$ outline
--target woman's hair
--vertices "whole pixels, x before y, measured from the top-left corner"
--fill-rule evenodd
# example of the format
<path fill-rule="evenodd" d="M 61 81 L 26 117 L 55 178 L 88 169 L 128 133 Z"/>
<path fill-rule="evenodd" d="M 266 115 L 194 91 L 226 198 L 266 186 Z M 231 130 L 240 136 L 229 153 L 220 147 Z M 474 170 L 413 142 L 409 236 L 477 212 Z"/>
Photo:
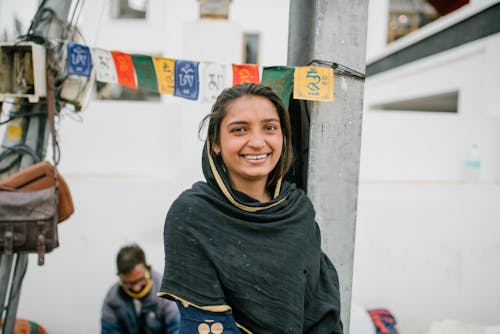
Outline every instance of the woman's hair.
<path fill-rule="evenodd" d="M 131 244 L 122 247 L 119 251 L 117 255 L 116 262 L 118 274 L 125 275 L 129 274 L 135 267 L 137 265 L 143 263 L 148 270 L 151 267 L 146 264 L 145 254 L 141 247 L 136 244 Z"/>
<path fill-rule="evenodd" d="M 205 116 L 200 123 L 199 132 L 200 134 L 207 120 L 209 121 L 207 133 L 207 137 L 210 141 L 211 145 L 215 144 L 220 145 L 220 125 L 227 112 L 227 108 L 230 103 L 239 98 L 245 96 L 259 96 L 268 99 L 275 107 L 279 117 L 283 136 L 283 146 L 280 158 L 277 164 L 268 176 L 267 185 L 269 190 L 273 189 L 279 179 L 286 174 L 293 162 L 293 152 L 291 136 L 292 135 L 290 118 L 287 110 L 280 98 L 270 87 L 258 84 L 250 83 L 244 83 L 223 90 L 212 107 L 211 113 Z M 212 146 L 210 149 L 213 150 Z"/>

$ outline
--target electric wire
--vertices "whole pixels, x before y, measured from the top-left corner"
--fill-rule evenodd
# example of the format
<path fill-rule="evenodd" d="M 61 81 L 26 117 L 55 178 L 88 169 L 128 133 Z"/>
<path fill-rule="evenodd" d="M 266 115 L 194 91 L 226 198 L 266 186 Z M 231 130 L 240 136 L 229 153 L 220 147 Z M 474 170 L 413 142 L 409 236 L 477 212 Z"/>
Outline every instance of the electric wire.
<path fill-rule="evenodd" d="M 73 41 L 74 41 L 75 32 L 77 32 L 78 31 L 77 24 L 78 21 L 83 8 L 84 0 L 77 0 L 77 2 L 74 7 L 72 15 L 68 25 L 69 26 L 70 36 L 68 36 L 68 40 Z"/>
<path fill-rule="evenodd" d="M 100 11 L 99 16 L 96 32 L 96 36 L 95 38 L 94 45 L 97 45 L 98 43 L 98 38 L 101 27 L 103 15 L 104 11 L 105 11 L 104 8 L 106 1 L 101 1 L 102 5 L 100 6 L 102 6 Z"/>
<path fill-rule="evenodd" d="M 0 155 L 0 161 L 2 161 L 8 156 L 12 154 L 16 154 L 15 158 L 9 162 L 9 163 L 2 167 L 0 167 L 0 174 L 10 170 L 14 166 L 19 163 L 22 158 L 24 154 L 29 154 L 33 159 L 34 163 L 41 161 L 41 159 L 36 152 L 36 151 L 29 146 L 24 144 L 18 144 L 8 147 L 4 147 L 4 151 Z"/>
<path fill-rule="evenodd" d="M 9 113 L 9 118 L 3 121 L 0 121 L 0 125 L 4 125 L 17 118 L 24 117 L 41 116 L 45 116 L 47 115 L 46 112 L 16 112 L 14 113 Z"/>

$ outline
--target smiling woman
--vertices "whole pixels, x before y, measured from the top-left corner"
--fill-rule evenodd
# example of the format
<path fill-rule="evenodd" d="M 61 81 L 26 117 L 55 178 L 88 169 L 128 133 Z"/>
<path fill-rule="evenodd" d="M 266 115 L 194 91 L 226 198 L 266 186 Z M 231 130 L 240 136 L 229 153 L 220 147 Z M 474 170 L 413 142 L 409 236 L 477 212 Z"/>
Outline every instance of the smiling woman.
<path fill-rule="evenodd" d="M 181 313 L 180 333 L 341 333 L 339 284 L 336 269 L 321 249 L 319 228 L 315 221 L 315 213 L 311 202 L 305 193 L 294 185 L 281 180 L 293 162 L 289 115 L 281 100 L 269 87 L 253 84 L 241 84 L 223 91 L 202 123 L 208 122 L 208 133 L 202 156 L 202 167 L 206 182 L 198 182 L 179 196 L 171 206 L 166 218 L 164 234 L 165 256 L 165 270 L 159 295 L 177 302 Z"/>

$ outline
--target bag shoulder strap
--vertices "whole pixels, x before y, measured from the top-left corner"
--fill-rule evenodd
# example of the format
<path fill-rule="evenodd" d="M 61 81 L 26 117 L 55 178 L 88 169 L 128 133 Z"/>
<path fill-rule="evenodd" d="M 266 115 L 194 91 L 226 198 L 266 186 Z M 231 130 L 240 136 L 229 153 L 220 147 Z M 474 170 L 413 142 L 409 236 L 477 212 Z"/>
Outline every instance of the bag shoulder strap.
<path fill-rule="evenodd" d="M 59 184 L 57 166 L 59 162 L 59 157 L 57 154 L 57 139 L 55 125 L 56 102 L 55 91 L 55 71 L 52 66 L 54 57 L 52 50 L 48 49 L 48 53 L 46 59 L 46 94 L 47 116 L 49 124 L 49 129 L 51 134 L 53 162 L 54 174 L 54 178 L 55 192 L 57 193 L 59 188 Z M 56 208 L 59 204 L 58 201 L 58 197 L 56 195 Z"/>

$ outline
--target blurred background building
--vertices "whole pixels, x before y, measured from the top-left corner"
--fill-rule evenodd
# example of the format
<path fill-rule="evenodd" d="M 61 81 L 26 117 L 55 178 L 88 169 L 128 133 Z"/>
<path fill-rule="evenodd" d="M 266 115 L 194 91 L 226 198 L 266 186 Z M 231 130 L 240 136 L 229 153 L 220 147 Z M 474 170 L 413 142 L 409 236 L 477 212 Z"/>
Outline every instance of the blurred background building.
<path fill-rule="evenodd" d="M 397 0 L 371 0 L 369 6 L 367 60 L 353 289 L 353 302 L 362 309 L 387 308 L 396 316 L 401 334 L 428 334 L 435 323 L 448 319 L 485 326 L 500 325 L 500 182 L 500 25 L 500 2 L 491 0 L 449 1 Z M 136 241 L 144 248 L 152 265 L 161 271 L 163 266 L 163 220 L 170 204 L 181 191 L 202 177 L 200 166 L 202 142 L 197 132 L 199 122 L 210 109 L 209 103 L 97 84 L 92 100 L 82 113 L 63 112 L 58 125 L 62 152 L 60 168 L 71 188 L 76 210 L 74 215 L 60 226 L 60 247 L 47 257 L 45 266 L 39 267 L 31 260 L 23 285 L 18 316 L 39 322 L 51 333 L 98 333 L 101 303 L 108 288 L 115 280 L 115 254 L 124 243 Z M 173 58 L 226 63 L 258 63 L 262 65 L 285 65 L 287 56 L 289 0 L 235 0 L 227 3 L 227 12 L 209 1 L 183 0 L 86 0 L 80 15 L 80 42 L 92 47 Z M 0 0 L 0 39 L 11 40 L 26 31 L 38 3 L 34 0 L 19 2 Z"/>
<path fill-rule="evenodd" d="M 384 305 L 395 313 L 402 333 L 426 333 L 432 323 L 447 318 L 484 325 L 499 325 L 500 291 L 497 281 L 500 277 L 500 236 L 498 223 L 500 219 L 500 134 L 499 65 L 500 47 L 500 4 L 496 1 L 473 1 L 370 1 L 368 32 L 367 61 L 360 174 L 353 298 L 366 306 Z"/>

